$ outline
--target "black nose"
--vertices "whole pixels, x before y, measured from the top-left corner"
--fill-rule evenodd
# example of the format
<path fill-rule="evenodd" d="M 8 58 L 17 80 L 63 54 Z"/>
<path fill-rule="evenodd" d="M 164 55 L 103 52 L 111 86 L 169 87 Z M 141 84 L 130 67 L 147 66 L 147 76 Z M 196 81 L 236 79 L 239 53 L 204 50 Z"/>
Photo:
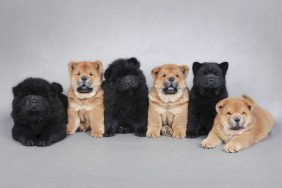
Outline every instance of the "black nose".
<path fill-rule="evenodd" d="M 170 77 L 167 79 L 171 82 L 172 82 L 176 79 L 174 77 Z"/>
<path fill-rule="evenodd" d="M 208 79 L 209 84 L 213 84 L 214 83 L 214 79 L 210 79 L 212 78 Z"/>
<path fill-rule="evenodd" d="M 235 119 L 234 117 L 234 120 L 237 124 L 240 120 L 240 118 L 236 117 Z"/>
<path fill-rule="evenodd" d="M 38 105 L 38 100 L 36 98 L 32 98 L 30 99 L 30 103 L 33 107 L 34 106 Z"/>
<path fill-rule="evenodd" d="M 86 81 L 87 79 L 87 77 L 82 77 L 81 79 L 82 81 Z"/>

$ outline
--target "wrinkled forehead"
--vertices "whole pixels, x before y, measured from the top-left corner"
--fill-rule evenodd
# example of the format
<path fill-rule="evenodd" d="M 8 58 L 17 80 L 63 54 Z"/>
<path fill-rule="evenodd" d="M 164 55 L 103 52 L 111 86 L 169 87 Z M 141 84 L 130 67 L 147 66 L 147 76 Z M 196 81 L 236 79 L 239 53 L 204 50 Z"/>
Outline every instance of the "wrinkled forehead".
<path fill-rule="evenodd" d="M 93 63 L 82 63 L 78 64 L 78 65 L 75 69 L 75 70 L 83 72 L 94 71 L 96 71 L 95 66 Z"/>
<path fill-rule="evenodd" d="M 170 74 L 177 74 L 181 72 L 180 68 L 176 66 L 171 66 L 169 67 L 165 67 L 160 70 L 161 73 Z"/>
<path fill-rule="evenodd" d="M 199 70 L 199 71 L 203 71 L 212 72 L 221 71 L 221 68 L 217 65 L 219 64 L 213 63 L 204 63 L 203 65 Z"/>
<path fill-rule="evenodd" d="M 247 106 L 243 101 L 238 99 L 239 100 L 228 101 L 224 107 L 223 110 L 225 111 L 229 111 L 234 113 L 235 112 L 239 112 L 240 114 L 240 112 L 248 110 Z"/>

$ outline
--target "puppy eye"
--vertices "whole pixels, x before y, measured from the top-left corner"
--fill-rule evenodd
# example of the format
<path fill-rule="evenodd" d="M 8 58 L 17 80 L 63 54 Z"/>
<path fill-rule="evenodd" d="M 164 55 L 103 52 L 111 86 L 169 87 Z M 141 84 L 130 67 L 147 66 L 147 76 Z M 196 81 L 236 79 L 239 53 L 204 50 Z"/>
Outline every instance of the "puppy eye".
<path fill-rule="evenodd" d="M 243 115 L 246 115 L 246 112 L 242 112 Z"/>
<path fill-rule="evenodd" d="M 177 73 L 176 77 L 178 78 L 179 76 Z"/>
<path fill-rule="evenodd" d="M 228 115 L 231 115 L 231 113 L 229 112 L 225 113 Z"/>
<path fill-rule="evenodd" d="M 78 77 L 80 74 L 81 73 L 77 73 Z"/>
<path fill-rule="evenodd" d="M 93 74 L 91 73 L 88 75 L 93 76 Z"/>
<path fill-rule="evenodd" d="M 166 77 L 166 73 L 165 75 L 164 73 L 162 77 Z"/>

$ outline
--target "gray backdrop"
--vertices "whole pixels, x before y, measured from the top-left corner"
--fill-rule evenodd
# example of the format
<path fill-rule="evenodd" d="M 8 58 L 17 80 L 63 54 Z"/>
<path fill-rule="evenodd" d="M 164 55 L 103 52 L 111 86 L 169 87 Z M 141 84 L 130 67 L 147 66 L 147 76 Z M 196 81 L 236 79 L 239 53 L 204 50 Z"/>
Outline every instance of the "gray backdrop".
<path fill-rule="evenodd" d="M 149 0 L 145 1 L 121 0 L 76 0 L 0 0 L 0 58 L 1 96 L 0 115 L 1 127 L 0 132 L 0 187 L 12 187 L 20 185 L 24 187 L 74 187 L 78 186 L 87 187 L 165 187 L 188 186 L 230 187 L 232 186 L 281 187 L 282 183 L 277 174 L 281 175 L 281 131 L 279 127 L 281 120 L 281 87 L 282 31 L 282 1 L 278 0 L 194 0 Z M 236 96 L 245 93 L 255 98 L 259 103 L 274 114 L 277 123 L 272 135 L 264 142 L 238 154 L 232 155 L 223 153 L 222 148 L 206 151 L 198 147 L 202 138 L 191 140 L 176 140 L 168 138 L 162 138 L 154 140 L 126 135 L 119 135 L 113 138 L 95 139 L 86 134 L 78 133 L 55 145 L 47 148 L 26 148 L 13 141 L 10 134 L 12 123 L 10 116 L 12 96 L 11 88 L 26 77 L 41 77 L 62 83 L 66 92 L 69 82 L 67 63 L 71 60 L 93 60 L 100 59 L 104 64 L 104 68 L 116 58 L 136 56 L 141 62 L 149 87 L 152 83 L 150 71 L 153 67 L 166 63 L 187 64 L 191 68 L 193 61 L 229 61 L 230 65 L 227 77 L 227 83 L 230 96 Z M 190 88 L 193 77 L 191 70 L 187 82 Z"/>

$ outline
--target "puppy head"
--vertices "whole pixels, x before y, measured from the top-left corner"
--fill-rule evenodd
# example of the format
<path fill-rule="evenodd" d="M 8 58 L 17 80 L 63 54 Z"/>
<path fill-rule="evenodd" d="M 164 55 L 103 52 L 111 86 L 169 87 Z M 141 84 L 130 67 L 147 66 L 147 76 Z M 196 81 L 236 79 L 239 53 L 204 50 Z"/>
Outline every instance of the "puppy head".
<path fill-rule="evenodd" d="M 188 66 L 184 65 L 181 66 L 173 64 L 167 64 L 159 67 L 155 67 L 151 72 L 152 76 L 154 80 L 154 87 L 161 93 L 165 95 L 175 95 L 175 94 L 183 92 L 183 89 L 187 87 L 186 84 L 186 80 L 189 70 Z"/>
<path fill-rule="evenodd" d="M 97 61 L 90 62 L 92 61 L 80 62 L 71 62 L 68 64 L 71 81 L 71 85 L 73 89 L 76 96 L 80 99 L 90 98 L 96 95 L 96 93 L 99 89 L 101 85 L 102 81 L 103 69 L 102 62 L 98 60 Z"/>
<path fill-rule="evenodd" d="M 243 98 L 228 98 L 224 99 L 217 103 L 216 108 L 216 110 L 219 116 L 220 120 L 220 122 L 226 130 L 234 130 L 232 131 L 242 130 L 246 128 L 251 124 L 252 120 L 252 113 L 255 107 L 255 104 L 253 100 L 249 97 L 243 94 Z"/>
<path fill-rule="evenodd" d="M 54 111 L 53 112 L 54 104 L 58 104 L 58 95 L 62 94 L 63 89 L 61 85 L 57 83 L 50 83 L 45 80 L 37 78 L 28 78 L 13 88 L 14 99 L 13 102 L 13 110 L 12 114 L 14 118 L 18 119 L 22 122 L 33 122 L 38 123 L 46 119 L 47 119 L 53 115 Z"/>
<path fill-rule="evenodd" d="M 217 63 L 204 63 L 194 62 L 193 65 L 193 73 L 194 75 L 193 86 L 197 88 L 200 94 L 203 96 L 210 95 L 208 96 L 218 95 L 222 88 L 224 88 L 226 83 L 225 78 L 228 68 L 228 62 L 224 62 L 219 64 Z"/>
<path fill-rule="evenodd" d="M 110 64 L 108 68 L 106 70 L 104 75 L 105 77 L 106 82 L 110 82 L 112 85 L 113 89 L 116 89 L 116 91 L 121 92 L 125 94 L 127 93 L 129 94 L 137 88 L 138 88 L 139 84 L 142 83 L 146 82 L 144 75 L 140 69 L 140 63 L 136 58 L 132 57 L 133 58 L 125 59 L 119 59 Z"/>

